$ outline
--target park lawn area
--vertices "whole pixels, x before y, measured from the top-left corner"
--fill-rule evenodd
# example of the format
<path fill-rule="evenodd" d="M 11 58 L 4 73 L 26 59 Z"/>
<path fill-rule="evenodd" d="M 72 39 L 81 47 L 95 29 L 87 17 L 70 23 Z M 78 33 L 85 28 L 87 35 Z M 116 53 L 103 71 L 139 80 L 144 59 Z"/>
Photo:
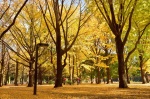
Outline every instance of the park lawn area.
<path fill-rule="evenodd" d="M 38 86 L 37 89 L 37 95 L 33 95 L 33 87 L 20 86 L 14 87 L 16 86 L 6 86 L 0 87 L 0 99 L 150 99 L 150 84 L 144 84 L 146 85 L 140 84 L 131 84 L 130 83 L 129 88 L 124 89 L 120 88 L 118 88 L 118 84 L 97 84 L 99 85 L 93 84 L 82 84 L 80 85 L 64 85 L 63 87 L 59 88 L 53 88 L 53 85 L 46 85 Z"/>

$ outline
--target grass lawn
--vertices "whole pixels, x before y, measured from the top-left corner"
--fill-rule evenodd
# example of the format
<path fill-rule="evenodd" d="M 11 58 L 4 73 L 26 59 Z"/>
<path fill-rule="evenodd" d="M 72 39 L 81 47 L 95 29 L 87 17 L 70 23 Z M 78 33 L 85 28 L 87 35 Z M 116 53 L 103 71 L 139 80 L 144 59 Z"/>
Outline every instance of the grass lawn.
<path fill-rule="evenodd" d="M 146 85 L 140 84 L 129 84 L 129 88 L 124 89 L 118 88 L 118 84 L 103 84 L 95 85 L 97 84 L 90 85 L 92 84 L 88 84 L 86 85 L 64 85 L 63 87 L 59 88 L 53 88 L 53 85 L 48 85 L 38 86 L 37 89 L 37 95 L 33 95 L 33 87 L 30 88 L 25 86 L 16 86 L 18 87 L 12 86 L 6 86 L 0 87 L 0 99 L 150 99 L 150 84 L 144 84 Z"/>

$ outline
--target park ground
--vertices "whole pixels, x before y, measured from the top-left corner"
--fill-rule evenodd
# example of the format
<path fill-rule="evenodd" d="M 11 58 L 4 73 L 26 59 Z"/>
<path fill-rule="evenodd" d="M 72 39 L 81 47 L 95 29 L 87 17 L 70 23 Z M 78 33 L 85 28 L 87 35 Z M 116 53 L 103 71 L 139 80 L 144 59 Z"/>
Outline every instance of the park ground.
<path fill-rule="evenodd" d="M 6 86 L 0 87 L 0 99 L 150 99 L 150 84 L 141 84 L 138 83 L 134 84 L 129 84 L 129 88 L 124 89 L 120 88 L 118 88 L 118 84 L 97 84 L 99 85 L 93 84 L 89 84 L 71 85 L 63 85 L 63 87 L 59 88 L 52 88 L 55 86 L 51 85 L 42 85 L 37 87 L 37 95 L 33 95 L 33 87 L 19 86 Z"/>

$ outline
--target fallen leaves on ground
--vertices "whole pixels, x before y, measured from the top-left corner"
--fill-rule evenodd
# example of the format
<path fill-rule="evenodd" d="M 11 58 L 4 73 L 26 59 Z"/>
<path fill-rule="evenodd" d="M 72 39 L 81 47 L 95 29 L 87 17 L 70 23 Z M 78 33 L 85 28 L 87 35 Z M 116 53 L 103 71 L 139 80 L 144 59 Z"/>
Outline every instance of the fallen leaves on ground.
<path fill-rule="evenodd" d="M 131 84 L 130 83 L 129 88 L 122 89 L 124 88 L 118 88 L 118 84 L 97 84 L 99 85 L 93 84 L 90 84 L 86 85 L 64 85 L 63 87 L 59 88 L 53 88 L 53 85 L 48 85 L 38 86 L 37 89 L 37 95 L 33 95 L 33 87 L 19 86 L 6 86 L 0 87 L 0 99 L 149 99 L 150 97 L 150 93 L 149 95 L 150 89 L 150 84 L 142 85 L 144 84 Z"/>

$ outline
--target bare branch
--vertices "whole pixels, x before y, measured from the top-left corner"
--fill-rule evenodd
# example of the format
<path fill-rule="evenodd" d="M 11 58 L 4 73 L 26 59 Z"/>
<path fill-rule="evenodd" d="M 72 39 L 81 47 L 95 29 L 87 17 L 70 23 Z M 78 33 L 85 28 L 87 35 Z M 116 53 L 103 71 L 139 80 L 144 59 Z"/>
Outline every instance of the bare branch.
<path fill-rule="evenodd" d="M 21 7 L 16 14 L 14 18 L 12 23 L 0 34 L 0 40 L 6 32 L 14 25 L 17 18 L 19 14 L 23 8 L 26 4 L 28 0 L 25 0 L 25 1 Z"/>
<path fill-rule="evenodd" d="M 56 43 L 56 42 L 52 34 L 52 31 L 51 31 L 47 21 L 46 16 L 41 4 L 40 3 L 40 7 L 44 20 L 49 33 L 55 45 Z M 50 16 L 52 19 L 51 13 Z M 55 29 L 54 25 L 52 25 L 54 28 Z"/>
<path fill-rule="evenodd" d="M 0 20 L 1 20 L 10 7 L 10 3 L 12 2 L 10 2 L 8 7 L 6 9 L 1 15 Z"/>
<path fill-rule="evenodd" d="M 150 24 L 150 23 L 147 23 L 144 28 L 140 31 L 138 31 L 139 35 L 134 47 L 127 55 L 126 60 L 125 58 L 125 62 L 127 62 L 132 53 L 135 51 L 144 33 L 146 29 Z M 138 25 L 137 26 L 138 28 Z"/>
<path fill-rule="evenodd" d="M 123 41 L 124 46 L 126 42 L 131 29 L 132 19 L 133 13 L 135 9 L 137 1 L 138 0 L 135 0 L 135 2 L 130 14 L 129 19 L 129 23 L 127 31 Z"/>

